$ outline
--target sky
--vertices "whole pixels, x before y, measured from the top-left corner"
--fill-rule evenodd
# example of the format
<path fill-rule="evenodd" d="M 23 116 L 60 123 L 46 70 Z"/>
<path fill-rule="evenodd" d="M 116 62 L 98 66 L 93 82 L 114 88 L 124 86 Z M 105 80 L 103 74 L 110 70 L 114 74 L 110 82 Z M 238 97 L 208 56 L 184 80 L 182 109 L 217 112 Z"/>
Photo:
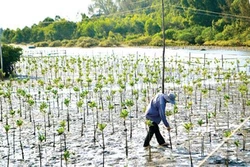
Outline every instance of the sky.
<path fill-rule="evenodd" d="M 91 3 L 91 0 L 0 0 L 0 28 L 4 29 L 8 28 L 16 30 L 18 28 L 22 29 L 26 26 L 30 27 L 34 24 L 38 24 L 41 20 L 42 22 L 47 16 L 54 19 L 56 15 L 71 21 L 79 21 L 81 18 L 81 13 L 88 14 L 88 7 Z"/>

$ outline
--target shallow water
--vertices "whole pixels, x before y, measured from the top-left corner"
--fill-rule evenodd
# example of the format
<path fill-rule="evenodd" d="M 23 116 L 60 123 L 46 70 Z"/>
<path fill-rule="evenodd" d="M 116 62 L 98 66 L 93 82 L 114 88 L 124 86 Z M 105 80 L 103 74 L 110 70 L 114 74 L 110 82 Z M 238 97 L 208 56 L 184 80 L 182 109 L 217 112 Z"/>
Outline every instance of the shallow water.
<path fill-rule="evenodd" d="M 32 120 L 35 120 L 35 135 L 34 132 L 34 121 L 30 122 L 28 115 L 28 105 L 25 97 L 21 97 L 22 118 L 16 113 L 13 118 L 8 115 L 10 126 L 16 128 L 9 131 L 10 153 L 9 152 L 10 166 L 40 166 L 39 158 L 38 143 L 42 148 L 42 166 L 56 166 L 65 165 L 65 160 L 61 161 L 61 155 L 64 151 L 65 142 L 63 136 L 58 135 L 57 130 L 60 126 L 60 122 L 67 119 L 67 110 L 69 110 L 70 116 L 70 131 L 65 128 L 66 140 L 66 149 L 70 151 L 70 157 L 68 162 L 68 166 L 103 166 L 103 152 L 105 166 L 146 166 L 150 167 L 157 166 L 179 166 L 183 167 L 190 166 L 189 147 L 188 141 L 191 140 L 191 148 L 192 158 L 194 166 L 198 166 L 202 160 L 212 152 L 224 139 L 224 133 L 227 128 L 227 112 L 230 112 L 229 117 L 230 129 L 233 130 L 240 124 L 242 105 L 239 94 L 237 91 L 237 82 L 220 94 L 215 93 L 218 84 L 211 84 L 209 96 L 205 97 L 201 105 L 199 100 L 195 103 L 195 96 L 194 92 L 188 96 L 184 94 L 183 85 L 166 84 L 167 88 L 171 88 L 178 96 L 177 104 L 178 108 L 175 119 L 173 115 L 167 117 L 172 127 L 171 136 L 173 149 L 165 149 L 158 146 L 155 137 L 151 142 L 151 154 L 149 154 L 149 150 L 142 147 L 144 139 L 146 135 L 146 128 L 144 122 L 144 109 L 147 103 L 143 97 L 142 89 L 147 88 L 149 92 L 148 98 L 152 96 L 154 89 L 160 85 L 160 82 L 154 85 L 148 86 L 141 79 L 132 89 L 128 84 L 126 90 L 123 94 L 124 99 L 134 99 L 131 90 L 136 89 L 140 92 L 139 100 L 138 119 L 136 116 L 135 104 L 131 109 L 131 119 L 126 117 L 126 123 L 128 146 L 128 156 L 126 156 L 125 142 L 126 134 L 123 120 L 120 116 L 120 94 L 117 92 L 114 97 L 113 104 L 118 104 L 111 112 L 113 117 L 114 133 L 112 123 L 109 119 L 108 104 L 107 97 L 112 89 L 119 90 L 119 84 L 106 85 L 103 89 L 104 110 L 98 109 L 99 114 L 98 119 L 99 123 L 106 123 L 107 127 L 104 130 L 104 136 L 105 150 L 103 147 L 101 131 L 97 130 L 95 143 L 94 141 L 94 131 L 97 119 L 96 108 L 89 108 L 89 113 L 86 117 L 86 121 L 83 128 L 83 134 L 81 137 L 82 125 L 84 122 L 83 111 L 87 112 L 85 100 L 81 112 L 77 112 L 76 102 L 78 99 L 78 93 L 73 90 L 74 85 L 80 87 L 79 82 L 75 82 L 79 71 L 74 71 L 75 81 L 68 88 L 58 89 L 59 96 L 59 104 L 60 117 L 57 117 L 58 108 L 56 101 L 51 92 L 49 93 L 45 86 L 39 86 L 36 79 L 44 80 L 46 85 L 52 82 L 54 78 L 54 70 L 48 71 L 44 77 L 39 70 L 37 78 L 33 65 L 27 66 L 27 62 L 23 62 L 18 65 L 25 68 L 20 74 L 25 79 L 27 75 L 27 71 L 31 70 L 31 78 L 26 84 L 13 81 L 12 92 L 13 110 L 18 111 L 20 102 L 17 93 L 18 88 L 24 89 L 32 95 L 36 102 L 32 108 Z M 250 122 L 248 121 L 240 130 L 229 139 L 229 147 L 225 144 L 216 151 L 202 166 L 225 166 L 226 158 L 228 156 L 230 166 L 250 166 L 250 139 Z M 8 150 L 5 130 L 3 129 L 6 123 L 6 115 L 0 123 L 0 166 L 6 166 L 8 157 Z M 51 106 L 46 109 L 46 141 L 39 143 L 38 136 L 39 132 L 45 134 L 44 119 L 44 114 L 39 109 L 41 102 L 45 102 Z M 24 151 L 24 159 L 22 161 L 19 136 L 19 130 L 14 123 L 18 119 L 22 119 L 24 123 L 21 131 L 22 143 Z M 217 123 L 214 117 L 209 118 L 208 125 L 204 124 L 200 127 L 196 122 L 201 119 L 205 122 L 206 112 L 212 113 L 217 109 Z M 219 112 L 219 98 L 224 96 L 229 91 L 231 99 L 227 108 L 223 104 Z M 99 102 L 100 99 L 94 91 L 91 91 L 87 100 L 96 101 L 99 107 L 102 105 Z M 190 116 L 194 126 L 189 135 L 184 129 L 183 124 L 189 122 Z M 64 78 L 68 77 L 73 78 L 73 74 L 64 72 L 62 68 L 59 69 L 64 85 L 68 85 Z M 8 114 L 10 105 L 5 97 L 3 101 L 3 115 Z M 193 114 L 185 105 L 187 99 L 193 100 Z M 169 138 L 167 130 L 160 123 L 160 129 L 167 142 Z M 240 141 L 238 156 L 238 161 L 236 158 L 236 147 L 234 143 L 235 139 Z M 242 138 L 243 128 L 246 139 L 246 149 L 242 150 L 243 142 Z M 70 98 L 70 104 L 68 109 L 64 104 L 65 98 Z M 203 155 L 201 154 L 202 134 L 204 137 L 204 151 Z M 117 66 L 112 66 L 119 69 L 114 76 L 119 77 L 119 72 L 124 70 Z M 101 74 L 105 74 L 105 68 L 101 67 L 97 72 Z M 145 67 L 142 63 L 138 71 L 145 72 Z M 167 103 L 167 110 L 173 110 L 173 106 Z M 132 120 L 132 137 L 130 138 L 130 122 Z M 204 81 L 202 87 L 208 87 L 209 82 Z M 91 76 L 94 81 L 94 69 L 91 69 Z M 50 113 L 50 127 L 48 127 L 48 113 Z M 90 89 L 95 89 L 95 80 L 90 87 Z M 52 63 L 56 60 L 52 57 L 48 60 Z M 65 59 L 60 60 L 59 64 L 65 63 Z M 91 50 L 92 54 L 96 54 L 97 50 Z M 43 68 L 51 66 L 44 63 Z M 106 53 L 102 50 L 98 50 L 102 54 Z M 135 52 L 142 50 L 134 48 Z M 43 59 L 37 59 L 42 64 Z M 71 65 L 77 70 L 77 65 Z M 39 99 L 39 89 L 41 93 L 41 97 Z M 23 115 L 27 111 L 27 118 Z M 197 94 L 197 98 L 200 99 L 200 94 Z M 246 106 L 246 112 L 250 108 Z M 93 117 L 96 121 L 93 125 Z M 1 85 L 5 88 L 8 85 Z M 117 50 L 113 50 L 115 55 Z M 192 76 L 187 80 L 192 80 Z M 187 81 L 183 78 L 183 83 Z M 149 54 L 146 49 L 145 53 Z M 87 64 L 83 64 L 83 68 Z M 9 82 L 5 80 L 5 84 Z M 160 49 L 158 51 L 160 55 Z"/>

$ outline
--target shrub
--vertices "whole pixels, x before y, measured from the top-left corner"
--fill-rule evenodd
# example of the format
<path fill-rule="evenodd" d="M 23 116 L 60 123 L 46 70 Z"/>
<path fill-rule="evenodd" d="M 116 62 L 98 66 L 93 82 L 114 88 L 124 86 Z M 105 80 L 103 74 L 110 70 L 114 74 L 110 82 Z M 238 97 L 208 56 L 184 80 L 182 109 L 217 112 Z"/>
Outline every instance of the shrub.
<path fill-rule="evenodd" d="M 159 36 L 157 35 L 156 37 L 155 35 L 149 44 L 151 46 L 163 46 L 163 39 Z"/>
<path fill-rule="evenodd" d="M 243 44 L 238 40 L 229 40 L 225 41 L 224 40 L 220 41 L 216 41 L 216 43 L 215 44 L 219 46 L 240 46 Z"/>
<path fill-rule="evenodd" d="M 195 43 L 201 45 L 204 43 L 204 38 L 203 40 L 202 36 L 197 36 L 195 39 Z"/>
<path fill-rule="evenodd" d="M 166 39 L 170 39 L 173 40 L 175 35 L 177 32 L 177 31 L 173 29 L 169 29 L 165 31 L 165 37 Z"/>
<path fill-rule="evenodd" d="M 120 43 L 113 39 L 106 39 L 108 40 L 101 41 L 99 44 L 100 47 L 109 47 L 116 46 L 120 46 Z"/>
<path fill-rule="evenodd" d="M 89 47 L 98 46 L 99 42 L 99 41 L 93 38 L 87 37 L 81 37 L 81 39 L 80 37 L 76 43 L 77 46 L 80 47 Z"/>
<path fill-rule="evenodd" d="M 246 47 L 247 46 L 250 47 L 250 40 L 247 41 L 243 43 Z"/>
<path fill-rule="evenodd" d="M 67 46 L 67 45 L 69 42 L 69 40 L 62 40 L 61 42 L 62 46 Z"/>
<path fill-rule="evenodd" d="M 126 41 L 129 41 L 135 39 L 140 38 L 141 35 L 139 34 L 130 34 L 126 35 Z"/>
<path fill-rule="evenodd" d="M 37 47 L 48 47 L 49 45 L 49 43 L 47 42 L 39 42 L 34 45 Z"/>
<path fill-rule="evenodd" d="M 190 44 L 195 44 L 195 37 L 192 33 L 188 32 L 185 32 L 181 33 L 177 35 L 177 39 L 180 41 L 185 41 L 189 43 Z"/>
<path fill-rule="evenodd" d="M 61 41 L 57 40 L 58 41 L 54 41 L 49 44 L 49 47 L 61 47 L 62 45 Z"/>
<path fill-rule="evenodd" d="M 214 28 L 209 27 L 205 28 L 202 32 L 201 35 L 205 41 L 209 41 L 214 40 L 214 37 L 216 33 L 219 33 L 216 31 L 212 29 Z"/>
<path fill-rule="evenodd" d="M 150 41 L 151 43 L 152 38 L 148 36 L 143 36 L 141 37 L 137 38 L 139 39 L 134 39 L 127 42 L 128 45 L 131 46 L 138 46 L 149 45 Z"/>
<path fill-rule="evenodd" d="M 177 41 L 171 40 L 167 40 L 165 42 L 167 47 L 168 46 L 181 46 L 188 45 L 188 42 L 186 41 Z"/>
<path fill-rule="evenodd" d="M 68 47 L 72 47 L 76 45 L 77 40 L 69 40 L 67 44 L 64 46 Z"/>

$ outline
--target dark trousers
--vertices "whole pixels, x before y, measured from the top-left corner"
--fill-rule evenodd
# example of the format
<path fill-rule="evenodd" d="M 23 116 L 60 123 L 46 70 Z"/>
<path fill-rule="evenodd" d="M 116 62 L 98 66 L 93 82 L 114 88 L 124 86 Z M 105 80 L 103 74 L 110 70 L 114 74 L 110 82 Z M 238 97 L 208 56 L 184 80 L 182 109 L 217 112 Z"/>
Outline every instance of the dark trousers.
<path fill-rule="evenodd" d="M 159 127 L 157 123 L 153 122 L 153 126 L 149 126 L 149 130 L 144 142 L 144 146 L 143 144 L 144 147 L 149 146 L 149 144 L 154 134 L 155 134 L 157 141 L 160 145 L 165 143 L 165 141 L 159 130 Z"/>

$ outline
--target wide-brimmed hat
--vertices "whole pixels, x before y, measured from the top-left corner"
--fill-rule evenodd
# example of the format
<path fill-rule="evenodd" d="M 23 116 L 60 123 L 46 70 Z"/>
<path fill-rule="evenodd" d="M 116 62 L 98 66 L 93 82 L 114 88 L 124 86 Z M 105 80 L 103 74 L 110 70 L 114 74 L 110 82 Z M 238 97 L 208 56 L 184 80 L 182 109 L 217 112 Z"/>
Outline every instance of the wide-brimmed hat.
<path fill-rule="evenodd" d="M 164 96 L 167 101 L 168 102 L 172 104 L 173 104 L 177 103 L 175 102 L 175 98 L 176 96 L 172 93 L 169 94 Z"/>

